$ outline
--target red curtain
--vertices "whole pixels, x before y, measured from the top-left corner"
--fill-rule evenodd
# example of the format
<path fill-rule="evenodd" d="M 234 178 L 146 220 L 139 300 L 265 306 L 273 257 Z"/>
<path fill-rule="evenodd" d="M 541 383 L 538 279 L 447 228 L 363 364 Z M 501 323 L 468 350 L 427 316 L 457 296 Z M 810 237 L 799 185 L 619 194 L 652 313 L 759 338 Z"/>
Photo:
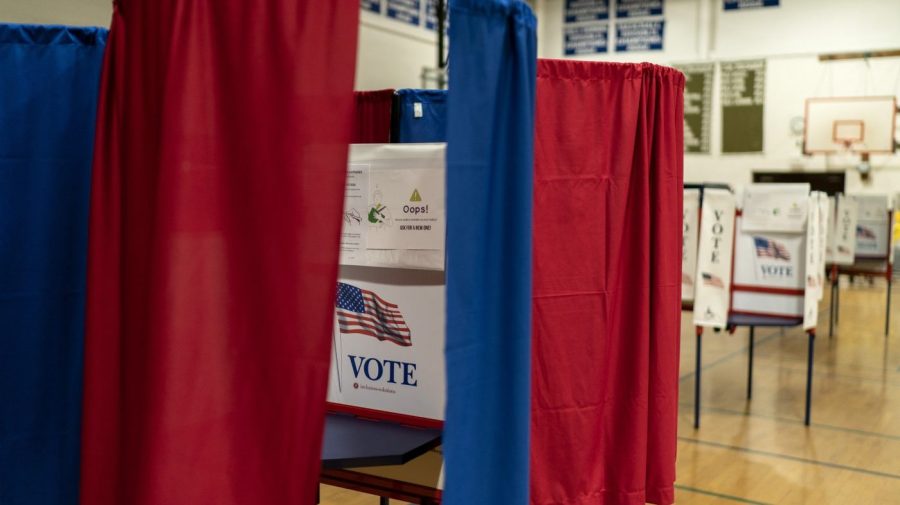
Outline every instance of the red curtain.
<path fill-rule="evenodd" d="M 676 442 L 680 309 L 683 101 L 684 77 L 677 71 L 657 66 L 566 61 L 539 61 L 538 68 L 535 148 L 533 296 L 532 461 L 532 504 L 672 504 Z"/>
<path fill-rule="evenodd" d="M 356 110 L 355 131 L 353 143 L 391 143 L 391 127 L 394 93 L 393 89 L 371 91 L 358 91 L 354 93 Z"/>
<path fill-rule="evenodd" d="M 119 0 L 116 5 L 103 74 L 96 142 L 90 223 L 81 494 L 83 505 L 313 504 L 319 466 L 347 147 L 353 132 L 353 94 L 358 4 L 350 1 L 282 0 L 261 1 Z"/>

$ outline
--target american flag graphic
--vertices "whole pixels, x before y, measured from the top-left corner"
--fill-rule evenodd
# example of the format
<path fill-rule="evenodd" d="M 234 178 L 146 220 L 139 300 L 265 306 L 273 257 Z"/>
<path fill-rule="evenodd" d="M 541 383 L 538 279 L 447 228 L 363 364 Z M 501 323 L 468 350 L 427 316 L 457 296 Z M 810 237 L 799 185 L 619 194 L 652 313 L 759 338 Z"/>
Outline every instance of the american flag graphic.
<path fill-rule="evenodd" d="M 396 304 L 385 301 L 372 291 L 361 289 L 346 283 L 338 283 L 337 298 L 335 304 L 341 334 L 358 334 L 372 336 L 382 341 L 387 340 L 402 346 L 411 346 L 411 332 Z"/>
<path fill-rule="evenodd" d="M 761 237 L 754 237 L 757 257 L 769 257 L 775 259 L 780 259 L 790 261 L 791 257 L 789 252 L 785 246 L 779 242 Z"/>
<path fill-rule="evenodd" d="M 858 238 L 870 239 L 874 240 L 876 237 L 875 233 L 871 229 L 867 227 L 858 225 L 856 234 Z"/>
<path fill-rule="evenodd" d="M 704 284 L 709 286 L 723 288 L 725 287 L 723 282 L 721 278 L 717 276 L 713 275 L 709 273 L 703 272 L 702 276 Z"/>

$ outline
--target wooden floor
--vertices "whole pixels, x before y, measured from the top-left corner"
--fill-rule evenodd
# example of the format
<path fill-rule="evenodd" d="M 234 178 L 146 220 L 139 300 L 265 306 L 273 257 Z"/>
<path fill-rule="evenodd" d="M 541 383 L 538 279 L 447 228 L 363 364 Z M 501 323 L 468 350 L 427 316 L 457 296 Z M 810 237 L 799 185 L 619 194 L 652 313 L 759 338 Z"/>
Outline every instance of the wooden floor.
<path fill-rule="evenodd" d="M 746 401 L 747 331 L 740 328 L 734 335 L 706 333 L 703 343 L 703 405 L 701 429 L 692 427 L 695 347 L 689 314 L 685 313 L 681 351 L 681 379 L 676 501 L 679 505 L 744 504 L 833 504 L 900 505 L 900 292 L 895 288 L 891 338 L 884 338 L 885 287 L 882 280 L 874 286 L 860 283 L 842 288 L 840 321 L 833 338 L 828 339 L 827 300 L 823 301 L 816 345 L 812 425 L 808 428 L 803 425 L 807 340 L 801 330 L 757 329 L 753 401 Z M 323 486 L 322 505 L 378 505 L 378 498 Z"/>

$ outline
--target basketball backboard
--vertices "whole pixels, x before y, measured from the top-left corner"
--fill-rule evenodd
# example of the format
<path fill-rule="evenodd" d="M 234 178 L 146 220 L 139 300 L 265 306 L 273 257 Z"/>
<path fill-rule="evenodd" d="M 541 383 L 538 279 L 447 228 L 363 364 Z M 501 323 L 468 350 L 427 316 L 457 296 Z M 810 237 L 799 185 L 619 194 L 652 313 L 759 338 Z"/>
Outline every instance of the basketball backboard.
<path fill-rule="evenodd" d="M 844 152 L 861 153 L 894 153 L 897 104 L 894 96 L 881 96 L 879 97 L 844 97 L 810 98 L 806 100 L 804 139 L 804 154 L 832 154 Z"/>

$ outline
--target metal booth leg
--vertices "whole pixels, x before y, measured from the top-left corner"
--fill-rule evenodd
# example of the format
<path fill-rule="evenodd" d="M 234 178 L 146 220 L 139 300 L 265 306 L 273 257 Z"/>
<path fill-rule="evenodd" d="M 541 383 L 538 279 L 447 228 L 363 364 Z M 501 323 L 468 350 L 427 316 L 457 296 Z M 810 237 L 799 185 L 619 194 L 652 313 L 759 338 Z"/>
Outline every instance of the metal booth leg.
<path fill-rule="evenodd" d="M 814 355 L 815 330 L 809 330 L 808 333 L 809 342 L 808 353 L 807 379 L 806 390 L 806 399 L 804 423 L 806 426 L 810 426 L 811 412 L 812 386 L 813 377 Z"/>
<path fill-rule="evenodd" d="M 747 388 L 747 398 L 748 400 L 752 398 L 753 368 L 754 358 L 754 347 L 755 339 L 754 326 L 749 326 L 749 346 L 748 365 Z"/>
<path fill-rule="evenodd" d="M 390 499 L 387 497 L 382 496 L 380 497 L 379 498 L 379 505 L 389 505 Z"/>
<path fill-rule="evenodd" d="M 840 292 L 839 277 L 837 283 L 837 288 L 835 294 L 835 300 L 834 321 L 835 325 L 839 325 L 839 313 L 840 309 L 839 305 L 840 301 Z"/>
<path fill-rule="evenodd" d="M 831 292 L 829 310 L 829 338 L 833 337 L 833 330 L 835 314 L 835 296 L 837 289 L 837 285 L 833 277 L 831 280 Z"/>
<path fill-rule="evenodd" d="M 890 268 L 888 268 L 887 285 L 887 300 L 886 305 L 885 328 L 885 337 L 889 336 L 890 328 L 891 301 L 892 281 L 892 273 Z"/>
<path fill-rule="evenodd" d="M 694 428 L 698 430 L 700 423 L 701 388 L 701 377 L 702 363 L 701 359 L 702 355 L 702 333 L 703 331 L 701 327 L 696 327 L 696 349 L 695 372 L 695 384 L 694 393 L 695 397 L 694 408 Z"/>

